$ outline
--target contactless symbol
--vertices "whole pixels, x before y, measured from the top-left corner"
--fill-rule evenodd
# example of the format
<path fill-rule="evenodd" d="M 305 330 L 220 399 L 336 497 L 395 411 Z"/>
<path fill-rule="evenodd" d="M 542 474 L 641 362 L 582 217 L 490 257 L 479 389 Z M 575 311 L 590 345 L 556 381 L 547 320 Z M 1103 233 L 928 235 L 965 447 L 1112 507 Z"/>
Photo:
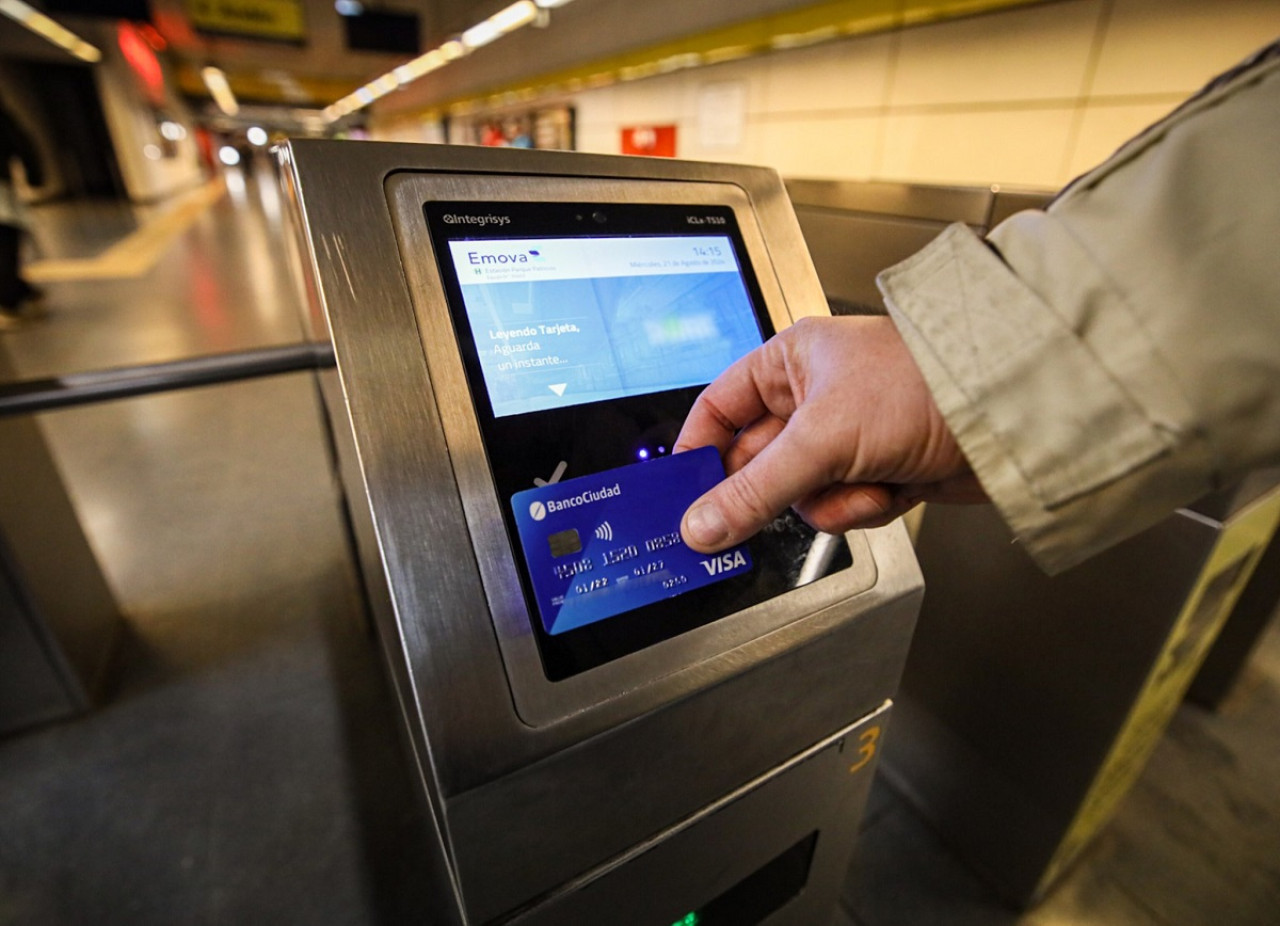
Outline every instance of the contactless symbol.
<path fill-rule="evenodd" d="M 530 506 L 529 513 L 533 520 L 540 521 L 544 519 L 547 513 L 545 505 L 539 501 L 534 501 Z"/>
<path fill-rule="evenodd" d="M 594 532 L 595 537 L 600 540 L 609 541 L 613 540 L 613 529 L 609 521 L 605 521 L 597 527 Z"/>

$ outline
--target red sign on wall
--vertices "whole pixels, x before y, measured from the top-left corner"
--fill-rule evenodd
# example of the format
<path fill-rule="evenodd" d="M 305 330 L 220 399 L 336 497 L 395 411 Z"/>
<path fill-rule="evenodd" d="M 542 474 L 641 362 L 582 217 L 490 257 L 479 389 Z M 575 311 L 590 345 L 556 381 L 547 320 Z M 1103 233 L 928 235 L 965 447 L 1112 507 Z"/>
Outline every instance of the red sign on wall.
<path fill-rule="evenodd" d="M 627 155 L 637 155 L 663 157 L 676 157 L 676 125 L 664 125 L 662 126 L 647 126 L 627 127 L 622 129 L 621 153 Z"/>
<path fill-rule="evenodd" d="M 155 107 L 162 107 L 165 103 L 165 81 L 162 67 L 154 50 L 137 26 L 129 22 L 121 21 L 117 29 L 117 42 L 126 61 L 135 75 L 142 92 Z"/>

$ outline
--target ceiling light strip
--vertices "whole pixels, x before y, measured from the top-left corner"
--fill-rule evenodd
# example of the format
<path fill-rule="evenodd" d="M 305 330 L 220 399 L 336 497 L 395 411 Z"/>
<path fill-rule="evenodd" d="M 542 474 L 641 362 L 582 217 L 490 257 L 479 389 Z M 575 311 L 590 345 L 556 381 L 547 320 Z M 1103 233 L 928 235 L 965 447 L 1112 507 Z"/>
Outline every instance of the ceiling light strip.
<path fill-rule="evenodd" d="M 21 0 L 0 0 L 0 13 L 17 22 L 29 30 L 81 60 L 90 63 L 95 63 L 101 60 L 102 55 L 100 50 L 50 18 Z"/>
<path fill-rule="evenodd" d="M 370 104 L 383 96 L 424 76 L 469 53 L 537 20 L 542 10 L 564 6 L 569 0 L 518 0 L 512 4 L 465 31 L 461 35 L 381 76 L 332 104 L 324 110 L 324 117 L 332 123 Z"/>
<path fill-rule="evenodd" d="M 239 105 L 231 89 L 224 72 L 214 66 L 208 66 L 201 70 L 201 76 L 216 104 L 223 113 L 229 116 L 235 116 L 239 111 Z"/>
<path fill-rule="evenodd" d="M 1033 5 L 1044 0 L 904 0 L 829 0 L 763 17 L 545 73 L 523 76 L 518 86 L 537 96 L 562 96 L 611 85 L 620 81 L 648 77 L 726 60 L 815 44 L 840 38 L 881 33 L 925 22 L 939 22 L 983 13 Z M 389 124 L 438 117 L 441 112 L 464 116 L 498 108 L 510 86 L 499 85 L 452 99 L 436 99 L 393 113 L 382 114 Z"/>

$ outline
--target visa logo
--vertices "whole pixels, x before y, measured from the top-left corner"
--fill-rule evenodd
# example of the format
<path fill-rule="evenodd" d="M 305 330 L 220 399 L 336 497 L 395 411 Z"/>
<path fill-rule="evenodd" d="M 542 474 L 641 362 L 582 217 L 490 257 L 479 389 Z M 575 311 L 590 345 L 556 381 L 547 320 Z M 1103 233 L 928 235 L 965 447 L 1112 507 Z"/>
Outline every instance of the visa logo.
<path fill-rule="evenodd" d="M 741 550 L 722 554 L 709 560 L 702 560 L 701 564 L 708 574 L 712 576 L 728 573 L 738 568 L 747 566 L 747 562 Z"/>

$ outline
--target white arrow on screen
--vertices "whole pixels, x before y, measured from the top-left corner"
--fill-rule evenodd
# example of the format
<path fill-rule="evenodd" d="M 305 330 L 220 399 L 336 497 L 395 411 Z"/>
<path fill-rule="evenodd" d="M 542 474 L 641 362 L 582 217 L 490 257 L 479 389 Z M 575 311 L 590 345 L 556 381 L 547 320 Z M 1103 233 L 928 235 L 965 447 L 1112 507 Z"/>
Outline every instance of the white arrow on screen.
<path fill-rule="evenodd" d="M 566 383 L 562 383 L 558 384 L 552 384 L 547 387 L 558 396 L 562 397 L 568 384 Z"/>

